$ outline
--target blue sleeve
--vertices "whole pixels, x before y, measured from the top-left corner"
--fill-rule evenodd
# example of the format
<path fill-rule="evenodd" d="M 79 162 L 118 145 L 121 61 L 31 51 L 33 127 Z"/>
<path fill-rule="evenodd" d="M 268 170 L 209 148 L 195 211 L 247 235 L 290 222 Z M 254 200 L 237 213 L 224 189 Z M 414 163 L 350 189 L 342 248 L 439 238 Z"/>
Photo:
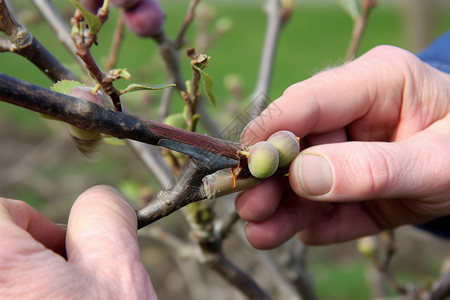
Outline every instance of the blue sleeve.
<path fill-rule="evenodd" d="M 441 36 L 431 44 L 425 49 L 417 55 L 421 60 L 442 71 L 450 74 L 450 30 Z"/>
<path fill-rule="evenodd" d="M 417 55 L 421 60 L 429 64 L 435 68 L 447 73 L 450 73 L 450 31 L 448 31 L 441 36 L 431 44 L 425 49 Z M 417 225 L 418 228 L 425 230 L 439 237 L 444 238 L 450 239 L 450 216 L 444 216 L 423 224 Z"/>

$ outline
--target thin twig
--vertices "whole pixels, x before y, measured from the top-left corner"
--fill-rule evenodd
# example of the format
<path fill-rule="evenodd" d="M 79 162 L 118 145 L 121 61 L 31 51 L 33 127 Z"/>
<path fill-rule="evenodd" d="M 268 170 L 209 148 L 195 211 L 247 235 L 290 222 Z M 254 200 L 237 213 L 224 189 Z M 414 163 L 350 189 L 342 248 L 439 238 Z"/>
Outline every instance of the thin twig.
<path fill-rule="evenodd" d="M 268 269 L 271 275 L 272 280 L 279 291 L 282 296 L 283 294 L 283 299 L 297 300 L 301 300 L 300 296 L 296 292 L 296 291 L 289 283 L 289 282 L 280 271 L 279 266 L 277 265 L 271 252 L 258 252 L 259 257 L 260 259 Z"/>
<path fill-rule="evenodd" d="M 166 72 L 168 80 L 168 83 L 176 83 L 176 89 L 180 92 L 186 92 L 186 88 L 185 79 L 181 71 L 180 58 L 179 50 L 176 47 L 174 42 L 169 39 L 165 32 L 162 32 L 156 39 L 160 54 L 164 62 Z M 201 116 L 200 121 L 210 136 L 219 137 L 221 133 L 220 127 L 209 115 L 204 107 L 204 101 L 199 100 L 198 110 Z M 160 120 L 163 120 L 167 115 L 169 111 L 171 101 L 171 97 L 173 93 L 173 88 L 168 88 L 163 91 L 163 94 L 159 108 L 158 114 Z"/>
<path fill-rule="evenodd" d="M 232 230 L 234 224 L 240 219 L 239 216 L 236 211 L 233 211 L 226 216 L 222 222 L 216 222 L 216 231 L 217 231 L 220 238 L 223 239 L 227 238 L 230 234 Z"/>
<path fill-rule="evenodd" d="M 281 266 L 281 270 L 285 277 L 297 291 L 301 298 L 305 300 L 315 300 L 318 298 L 315 292 L 311 277 L 306 266 L 306 256 L 308 247 L 295 238 L 293 238 L 280 247 L 281 254 L 279 258 L 279 263 Z M 284 256 L 284 262 L 282 257 L 282 256 Z"/>
<path fill-rule="evenodd" d="M 267 15 L 267 22 L 265 38 L 262 55 L 259 68 L 257 83 L 251 97 L 251 101 L 250 118 L 252 119 L 260 114 L 264 108 L 266 103 L 261 103 L 266 100 L 266 97 L 261 97 L 261 95 L 268 95 L 270 83 L 273 70 L 273 66 L 276 49 L 278 42 L 280 31 L 283 25 L 288 20 L 286 19 L 282 18 L 290 14 L 284 14 L 279 0 L 267 0 L 265 8 Z"/>
<path fill-rule="evenodd" d="M 45 48 L 39 42 L 27 29 L 19 24 L 10 13 L 4 0 L 0 0 L 0 31 L 4 32 L 7 36 L 9 41 L 9 51 L 20 55 L 26 58 L 35 65 L 50 78 L 54 81 L 64 79 L 75 80 L 74 74 L 66 68 Z M 6 43 L 2 42 L 2 47 L 4 47 Z"/>
<path fill-rule="evenodd" d="M 182 240 L 176 236 L 166 230 L 160 226 L 149 226 L 144 228 L 138 232 L 140 236 L 151 238 L 160 242 L 170 249 L 177 252 L 181 257 L 186 257 L 191 255 L 194 251 L 193 247 L 188 243 Z"/>
<path fill-rule="evenodd" d="M 51 0 L 32 0 L 32 1 L 46 21 L 47 23 L 56 35 L 57 38 L 73 57 L 82 69 L 87 72 L 84 64 L 80 58 L 76 54 L 76 50 L 71 36 L 70 35 L 70 30 L 68 25 L 52 2 Z"/>
<path fill-rule="evenodd" d="M 179 53 L 175 46 L 174 42 L 168 37 L 163 30 L 160 35 L 155 39 L 158 44 L 159 51 L 164 63 L 166 72 L 167 78 L 168 83 L 175 83 L 177 91 L 186 91 L 185 81 L 182 74 L 181 70 Z M 162 121 L 168 114 L 171 102 L 173 92 L 173 88 L 169 87 L 163 91 L 162 97 L 158 112 L 159 118 Z"/>
<path fill-rule="evenodd" d="M 347 51 L 346 57 L 346 61 L 352 60 L 355 56 L 358 48 L 361 42 L 362 37 L 368 22 L 370 11 L 375 7 L 377 0 L 363 0 L 362 11 L 357 18 L 354 19 L 354 25 L 352 33 L 352 37 Z"/>
<path fill-rule="evenodd" d="M 163 189 L 168 189 L 173 183 L 174 179 L 174 175 L 162 158 L 160 154 L 159 148 L 146 144 L 132 140 L 126 140 L 127 144 L 147 168 L 155 178 Z"/>
<path fill-rule="evenodd" d="M 175 41 L 175 46 L 179 51 L 184 44 L 185 35 L 187 30 L 194 19 L 195 15 L 195 9 L 200 0 L 191 0 L 191 1 L 184 20 L 180 30 Z"/>
<path fill-rule="evenodd" d="M 110 70 L 113 69 L 116 63 L 124 35 L 124 24 L 125 26 L 124 17 L 124 11 L 122 8 L 119 13 L 119 14 L 114 32 L 113 39 L 109 55 L 106 64 L 106 70 Z"/>
<path fill-rule="evenodd" d="M 220 255 L 214 262 L 207 264 L 211 269 L 219 274 L 249 299 L 254 300 L 268 300 L 272 299 L 269 295 L 264 292 L 256 283 L 253 279 L 233 264 L 222 255 Z"/>

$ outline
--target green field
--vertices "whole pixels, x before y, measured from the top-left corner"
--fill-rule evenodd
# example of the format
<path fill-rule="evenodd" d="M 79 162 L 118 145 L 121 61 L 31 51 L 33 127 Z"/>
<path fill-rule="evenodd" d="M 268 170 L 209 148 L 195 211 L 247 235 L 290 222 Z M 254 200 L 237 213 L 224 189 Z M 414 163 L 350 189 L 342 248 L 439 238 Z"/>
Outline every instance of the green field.
<path fill-rule="evenodd" d="M 134 185 L 144 185 L 154 182 L 137 160 L 124 148 L 103 146 L 103 155 L 94 163 L 87 163 L 75 150 L 64 148 L 67 156 L 48 157 L 46 161 L 34 161 L 26 176 L 3 188 L 0 184 L 0 195 L 28 201 L 50 217 L 64 221 L 74 198 L 86 188 L 95 184 L 104 183 L 124 188 L 132 195 Z M 300 1 L 290 20 L 286 25 L 281 34 L 273 72 L 270 98 L 275 99 L 291 84 L 305 79 L 325 68 L 343 63 L 352 27 L 352 20 L 340 7 L 333 3 L 314 5 Z M 231 95 L 224 85 L 224 79 L 231 74 L 239 75 L 242 80 L 246 102 L 253 91 L 256 81 L 266 20 L 261 3 L 256 1 L 233 3 L 222 1 L 208 3 L 216 18 L 228 18 L 232 24 L 231 31 L 212 45 L 206 52 L 211 58 L 210 67 L 206 70 L 214 80 L 214 90 L 217 100 L 217 109 L 208 108 L 221 120 L 223 112 L 228 108 Z M 369 299 L 369 288 L 365 279 L 365 263 L 360 259 L 352 259 L 355 253 L 351 245 L 343 245 L 328 250 L 321 248 L 311 251 L 311 268 L 321 299 L 351 300 Z M 44 120 L 34 113 L 0 102 L 0 137 L 5 141 L 0 149 L 0 176 L 2 170 L 14 170 L 14 164 L 23 162 L 28 149 L 34 149 L 42 140 L 54 138 L 67 138 L 62 125 Z M 137 39 L 127 31 L 116 67 L 127 68 L 132 76 L 131 81 L 146 84 L 165 83 L 165 77 L 156 46 L 152 40 Z M 361 54 L 377 45 L 386 44 L 402 47 L 413 51 L 407 40 L 407 27 L 402 21 L 402 14 L 397 5 L 390 5 L 382 3 L 373 12 L 359 52 Z M 75 72 L 80 72 L 68 54 L 28 1 L 14 1 L 18 7 L 28 7 L 22 15 L 23 20 L 29 20 L 28 27 L 43 45 Z M 0 53 L 0 71 L 47 88 L 53 83 L 24 59 L 11 53 Z M 146 103 L 139 102 L 144 98 L 141 94 L 124 99 L 133 112 L 147 118 L 155 118 L 160 92 L 145 93 Z M 176 36 L 189 1 L 161 1 L 168 15 L 165 26 L 166 30 L 171 37 Z M 106 24 L 93 51 L 99 63 L 103 63 L 108 54 L 117 10 L 112 10 L 111 21 Z M 450 7 L 436 14 L 436 26 L 430 34 L 431 40 L 450 28 Z M 415 276 L 405 275 L 406 280 L 423 279 L 426 275 L 436 271 L 439 263 L 432 259 L 425 259 L 423 264 L 417 263 L 418 270 L 414 271 Z M 196 27 L 192 26 L 188 32 L 186 49 L 195 46 Z M 183 71 L 187 79 L 190 75 L 189 60 L 183 56 Z M 175 97 L 172 111 L 179 111 L 182 105 L 181 98 Z M 70 16 L 71 8 L 61 1 L 59 4 L 65 15 Z M 129 83 L 123 80 L 117 83 L 120 88 Z M 36 192 L 38 185 L 42 190 Z"/>

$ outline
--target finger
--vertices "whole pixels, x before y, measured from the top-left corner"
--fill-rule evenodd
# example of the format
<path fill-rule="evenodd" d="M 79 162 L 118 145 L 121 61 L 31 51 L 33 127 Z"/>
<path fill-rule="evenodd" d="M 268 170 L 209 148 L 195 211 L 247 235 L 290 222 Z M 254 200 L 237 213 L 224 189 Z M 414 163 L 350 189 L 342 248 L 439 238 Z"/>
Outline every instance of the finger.
<path fill-rule="evenodd" d="M 340 129 L 332 131 L 321 134 L 312 134 L 307 136 L 307 145 L 310 146 L 325 144 L 344 142 L 347 141 L 347 135 L 345 129 Z"/>
<path fill-rule="evenodd" d="M 267 139 L 271 133 L 281 130 L 290 130 L 301 138 L 310 133 L 321 133 L 338 129 L 360 118 L 373 109 L 375 102 L 378 107 L 384 107 L 382 103 L 390 103 L 389 112 L 382 115 L 382 119 L 377 122 L 391 123 L 398 114 L 399 105 L 394 104 L 401 100 L 404 77 L 405 61 L 413 59 L 418 60 L 411 54 L 398 48 L 387 46 L 380 46 L 362 56 L 354 61 L 339 67 L 325 71 L 309 79 L 289 87 L 281 97 L 269 105 L 267 109 L 244 129 L 241 140 L 245 145 L 251 145 L 258 141 Z"/>
<path fill-rule="evenodd" d="M 5 239 L 7 234 L 8 235 L 16 237 L 20 236 L 20 238 L 23 242 L 38 241 L 45 247 L 64 256 L 65 254 L 65 238 L 66 230 L 52 222 L 28 204 L 22 201 L 0 198 L 0 220 L 2 228 L 4 227 L 2 239 Z M 25 234 L 26 231 L 30 234 Z"/>
<path fill-rule="evenodd" d="M 251 222 L 258 222 L 266 219 L 272 215 L 277 208 L 285 189 L 288 185 L 285 178 L 273 177 L 265 180 L 257 186 L 239 195 L 236 199 L 236 208 L 240 217 L 245 220 Z"/>
<path fill-rule="evenodd" d="M 83 262 L 84 259 L 92 258 L 93 254 L 108 257 L 112 257 L 122 251 L 128 249 L 132 249 L 137 245 L 136 238 L 136 216 L 134 210 L 127 204 L 125 199 L 119 192 L 108 186 L 97 186 L 88 190 L 78 197 L 71 210 L 68 224 L 67 241 L 68 259 L 73 262 Z"/>
<path fill-rule="evenodd" d="M 448 187 L 450 175 L 450 170 L 447 164 L 449 157 L 448 151 L 442 150 L 450 148 L 450 143 L 445 136 L 437 131 L 448 125 L 438 123 L 431 126 L 426 130 L 418 133 L 400 142 L 387 143 L 379 142 L 352 142 L 322 145 L 312 147 L 305 150 L 292 162 L 290 169 L 290 183 L 294 191 L 299 195 L 306 198 L 324 201 L 354 201 L 374 199 L 412 198 L 435 199 L 442 199 L 449 194 Z"/>
<path fill-rule="evenodd" d="M 310 245 L 323 245 L 344 242 L 352 240 L 361 237 L 377 233 L 386 228 L 381 228 L 377 221 L 373 219 L 371 215 L 361 203 L 351 202 L 353 203 L 338 203 L 333 205 L 332 208 L 299 233 L 298 236 L 303 243 Z"/>
<path fill-rule="evenodd" d="M 77 199 L 70 213 L 66 242 L 69 262 L 81 267 L 93 274 L 103 277 L 130 279 L 138 285 L 149 286 L 149 280 L 141 262 L 137 238 L 137 220 L 135 212 L 129 205 L 123 195 L 113 188 L 106 186 L 97 186 L 86 191 Z"/>
<path fill-rule="evenodd" d="M 280 245 L 289 239 L 301 230 L 308 226 L 331 208 L 331 204 L 327 203 L 316 202 L 300 198 L 291 192 L 285 195 L 280 205 L 272 216 L 262 222 L 254 223 L 250 223 L 246 226 L 245 231 L 248 240 L 251 245 L 258 249 L 270 249 Z"/>

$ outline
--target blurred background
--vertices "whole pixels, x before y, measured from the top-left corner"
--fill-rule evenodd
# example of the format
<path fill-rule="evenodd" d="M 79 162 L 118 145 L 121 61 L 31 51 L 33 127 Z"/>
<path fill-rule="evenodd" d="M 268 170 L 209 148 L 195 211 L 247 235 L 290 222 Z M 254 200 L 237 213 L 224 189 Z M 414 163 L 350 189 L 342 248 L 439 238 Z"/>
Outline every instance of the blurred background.
<path fill-rule="evenodd" d="M 101 145 L 93 159 L 86 160 L 73 146 L 64 124 L 44 119 L 35 113 L 0 102 L 0 196 L 25 200 L 55 222 L 65 223 L 73 202 L 82 191 L 96 184 L 108 184 L 116 187 L 128 196 L 137 208 L 159 190 L 157 183 L 128 148 L 123 146 Z M 225 127 L 249 99 L 255 85 L 266 25 L 266 15 L 263 9 L 264 1 L 215 1 L 202 1 L 199 12 L 208 22 L 207 32 L 212 33 L 221 28 L 225 30 L 224 34 L 207 47 L 206 53 L 212 57 L 207 71 L 214 81 L 213 90 L 217 100 L 217 108 L 207 107 L 211 114 Z M 276 57 L 269 97 L 274 100 L 291 84 L 305 79 L 326 68 L 342 64 L 351 35 L 353 21 L 337 1 L 303 1 L 296 1 L 296 8 L 281 34 Z M 358 55 L 378 45 L 387 44 L 404 48 L 415 53 L 421 51 L 429 42 L 450 29 L 450 2 L 435 0 L 382 0 L 372 12 Z M 214 294 L 214 299 L 240 299 L 238 294 L 230 291 L 226 283 L 205 269 L 178 257 L 157 241 L 142 237 L 142 254 L 160 299 L 200 299 Z M 309 248 L 307 259 L 309 270 L 320 299 L 370 299 L 371 288 L 367 278 L 371 268 L 357 251 L 354 242 L 331 246 Z M 392 270 L 402 283 L 426 285 L 438 274 L 450 247 L 446 242 L 410 227 L 397 230 L 398 253 L 392 263 Z M 132 75 L 130 82 L 123 80 L 117 82 L 118 87 L 124 87 L 131 82 L 146 84 L 165 83 L 165 75 L 154 40 L 140 39 L 125 31 L 124 45 L 120 51 L 117 67 L 126 68 Z M 65 49 L 58 44 L 55 36 L 33 5 L 27 0 L 9 0 L 18 18 L 46 48 L 75 72 L 80 72 Z M 225 250 L 237 264 L 253 275 L 263 287 L 274 288 L 270 272 L 255 259 L 248 259 L 255 252 L 242 241 L 242 224 L 237 224 L 237 235 L 226 241 Z M 24 58 L 10 53 L 0 53 L 0 72 L 49 88 L 53 83 Z M 145 118 L 157 120 L 160 91 L 136 93 L 124 98 L 124 102 L 131 112 Z M 175 38 L 190 1 L 165 0 L 160 2 L 167 14 L 165 29 L 170 37 Z M 118 10 L 112 7 L 110 18 L 102 30 L 93 52 L 98 62 L 103 65 L 108 55 Z M 189 240 L 182 218 L 176 213 L 158 223 L 179 235 L 183 239 Z M 197 34 L 203 25 L 196 23 L 188 31 L 186 49 L 203 45 Z M 69 20 L 75 11 L 68 1 L 55 1 L 64 17 Z M 187 287 L 185 274 L 195 274 L 201 283 L 197 288 Z M 175 97 L 171 108 L 172 112 L 179 112 L 182 106 L 181 98 Z M 185 76 L 190 77 L 188 59 L 182 56 Z M 217 200 L 219 213 L 223 202 L 232 203 L 233 198 Z M 232 89 L 237 86 L 242 92 L 238 100 Z"/>

